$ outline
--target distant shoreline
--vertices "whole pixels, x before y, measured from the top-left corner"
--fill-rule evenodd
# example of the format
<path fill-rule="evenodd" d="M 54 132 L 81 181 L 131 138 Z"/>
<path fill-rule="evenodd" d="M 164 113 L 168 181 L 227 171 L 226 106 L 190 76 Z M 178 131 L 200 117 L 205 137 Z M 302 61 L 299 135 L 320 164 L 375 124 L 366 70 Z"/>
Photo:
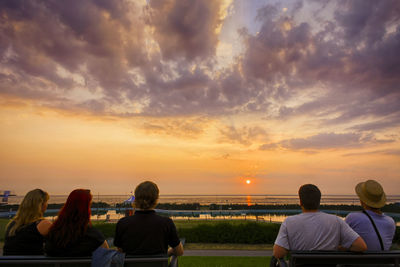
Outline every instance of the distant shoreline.
<path fill-rule="evenodd" d="M 301 210 L 300 206 L 296 204 L 269 204 L 265 205 L 261 204 L 218 204 L 214 203 L 210 204 L 190 203 L 159 203 L 156 207 L 156 209 L 169 210 L 209 210 L 214 211 L 223 210 L 227 211 L 232 210 Z M 360 211 L 361 209 L 360 205 L 342 204 L 321 204 L 319 210 L 342 211 Z M 92 202 L 92 210 L 97 209 L 108 209 L 110 208 L 121 209 L 131 208 L 131 203 L 117 203 L 114 205 L 104 202 Z M 400 213 L 400 204 L 396 203 L 386 204 L 382 209 L 383 212 Z M 1 211 L 9 211 L 11 210 L 16 211 L 20 204 L 9 204 L 1 206 Z M 48 209 L 60 209 L 63 205 L 63 203 L 59 203 L 55 204 L 53 203 L 48 205 Z"/>

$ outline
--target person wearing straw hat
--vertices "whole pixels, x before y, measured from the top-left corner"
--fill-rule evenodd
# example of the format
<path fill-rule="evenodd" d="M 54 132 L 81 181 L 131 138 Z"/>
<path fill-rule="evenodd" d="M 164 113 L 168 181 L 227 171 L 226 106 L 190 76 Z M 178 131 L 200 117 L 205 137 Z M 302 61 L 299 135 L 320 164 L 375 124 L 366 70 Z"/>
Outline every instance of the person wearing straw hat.
<path fill-rule="evenodd" d="M 361 182 L 355 187 L 355 191 L 359 198 L 363 211 L 361 212 L 353 212 L 348 215 L 345 220 L 353 230 L 357 232 L 364 240 L 367 244 L 368 250 L 372 251 L 381 250 L 388 250 L 390 249 L 396 228 L 394 220 L 390 217 L 382 213 L 381 209 L 386 203 L 386 196 L 382 187 L 376 180 L 368 180 L 365 182 Z"/>

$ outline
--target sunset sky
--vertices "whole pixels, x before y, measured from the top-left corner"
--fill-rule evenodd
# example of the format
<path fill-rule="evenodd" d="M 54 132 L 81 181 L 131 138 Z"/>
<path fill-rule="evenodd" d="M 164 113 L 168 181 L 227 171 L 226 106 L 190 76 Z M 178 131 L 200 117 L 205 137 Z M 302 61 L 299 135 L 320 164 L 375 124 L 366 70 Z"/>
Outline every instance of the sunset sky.
<path fill-rule="evenodd" d="M 382 183 L 387 194 L 400 194 L 400 0 L 307 1 L 215 0 L 142 0 L 101 0 L 35 1 L 1 0 L 0 5 L 0 188 L 23 194 L 34 188 L 41 188 L 53 194 L 67 194 L 75 188 L 89 188 L 96 194 L 127 194 L 142 180 L 153 180 L 159 185 L 161 194 L 294 194 L 302 183 L 316 183 L 324 194 L 354 194 L 354 187 L 360 180 L 375 179 Z"/>

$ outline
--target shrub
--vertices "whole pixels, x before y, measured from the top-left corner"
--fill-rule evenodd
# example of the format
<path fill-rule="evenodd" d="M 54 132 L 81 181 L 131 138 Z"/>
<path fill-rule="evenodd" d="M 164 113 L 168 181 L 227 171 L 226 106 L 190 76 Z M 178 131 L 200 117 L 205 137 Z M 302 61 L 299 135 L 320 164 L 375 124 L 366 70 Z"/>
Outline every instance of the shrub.
<path fill-rule="evenodd" d="M 251 222 L 244 222 L 239 224 L 235 224 L 227 222 L 219 222 L 214 224 L 209 224 L 201 223 L 191 228 L 178 228 L 178 233 L 180 237 L 184 237 L 188 243 L 235 243 L 252 244 L 273 243 L 278 233 L 280 225 L 278 224 L 274 224 Z"/>

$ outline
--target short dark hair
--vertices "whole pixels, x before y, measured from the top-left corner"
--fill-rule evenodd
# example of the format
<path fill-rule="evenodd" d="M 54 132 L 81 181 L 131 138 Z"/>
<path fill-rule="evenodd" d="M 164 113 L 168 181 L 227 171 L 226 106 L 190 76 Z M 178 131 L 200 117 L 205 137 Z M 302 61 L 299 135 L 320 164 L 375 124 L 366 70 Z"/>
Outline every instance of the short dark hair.
<path fill-rule="evenodd" d="M 136 187 L 135 192 L 135 204 L 137 208 L 145 210 L 148 209 L 152 209 L 156 206 L 159 195 L 159 190 L 156 184 L 150 181 L 146 181 L 141 183 Z"/>
<path fill-rule="evenodd" d="M 316 186 L 312 184 L 305 184 L 300 187 L 298 194 L 303 207 L 308 210 L 315 210 L 319 208 L 321 197 L 321 193 L 317 186 Z"/>

